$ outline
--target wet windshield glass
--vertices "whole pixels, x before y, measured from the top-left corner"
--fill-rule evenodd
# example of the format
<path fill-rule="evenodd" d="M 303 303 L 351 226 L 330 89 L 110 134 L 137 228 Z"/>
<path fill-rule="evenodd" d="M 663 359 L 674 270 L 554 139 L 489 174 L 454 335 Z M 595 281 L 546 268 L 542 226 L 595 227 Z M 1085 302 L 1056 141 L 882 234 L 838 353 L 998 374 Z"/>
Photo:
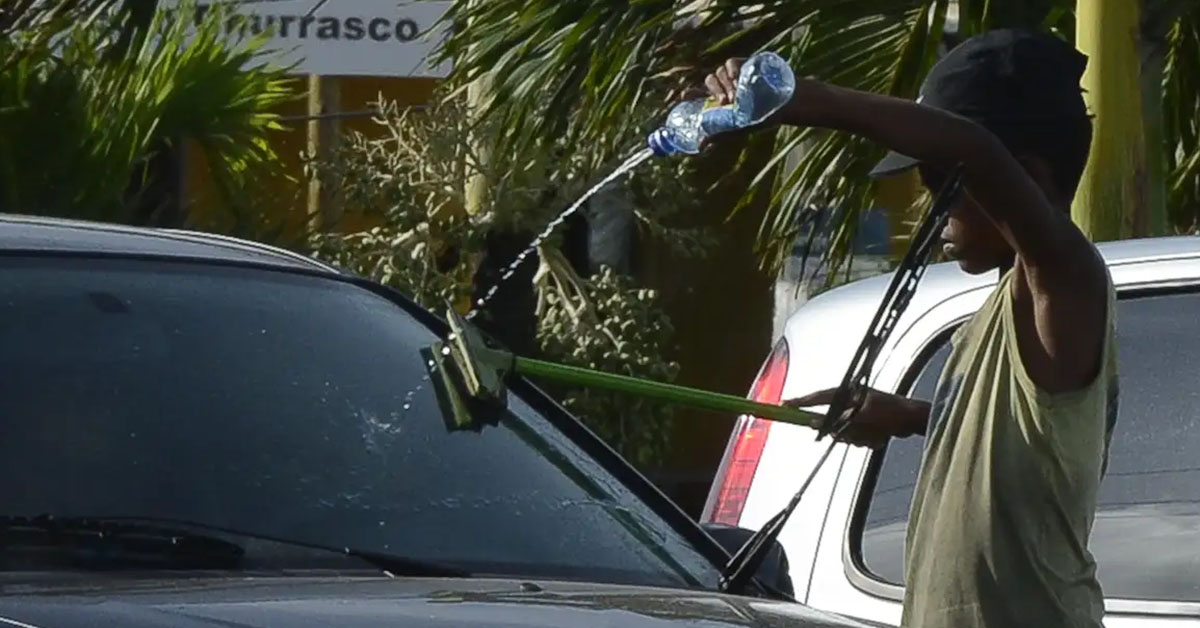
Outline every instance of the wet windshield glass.
<path fill-rule="evenodd" d="M 182 519 L 318 544 L 395 554 L 457 566 L 475 572 L 668 585 L 715 585 L 718 571 L 673 529 L 520 398 L 510 395 L 508 412 L 479 432 L 447 430 L 419 352 L 435 340 L 433 333 L 392 302 L 359 287 L 330 279 L 256 270 L 128 261 L 6 261 L 0 280 L 0 358 L 0 514 L 145 516 Z"/>

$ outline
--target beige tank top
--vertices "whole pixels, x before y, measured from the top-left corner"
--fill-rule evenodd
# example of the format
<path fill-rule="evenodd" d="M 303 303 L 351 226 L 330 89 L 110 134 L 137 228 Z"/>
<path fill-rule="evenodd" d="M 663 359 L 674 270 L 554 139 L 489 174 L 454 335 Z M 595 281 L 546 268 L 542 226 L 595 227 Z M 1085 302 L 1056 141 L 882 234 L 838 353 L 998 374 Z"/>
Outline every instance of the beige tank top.
<path fill-rule="evenodd" d="M 914 628 L 1101 627 L 1103 597 L 1087 542 L 1092 527 L 1099 484 L 1107 465 L 1108 447 L 1116 416 L 1118 389 L 1114 340 L 1115 294 L 1109 279 L 1108 328 L 1100 376 L 1085 389 L 1052 395 L 1034 385 L 1019 358 L 1015 333 L 1010 270 L 977 314 L 954 333 L 952 351 L 937 385 L 920 473 L 911 508 L 906 547 L 906 591 L 902 624 Z"/>

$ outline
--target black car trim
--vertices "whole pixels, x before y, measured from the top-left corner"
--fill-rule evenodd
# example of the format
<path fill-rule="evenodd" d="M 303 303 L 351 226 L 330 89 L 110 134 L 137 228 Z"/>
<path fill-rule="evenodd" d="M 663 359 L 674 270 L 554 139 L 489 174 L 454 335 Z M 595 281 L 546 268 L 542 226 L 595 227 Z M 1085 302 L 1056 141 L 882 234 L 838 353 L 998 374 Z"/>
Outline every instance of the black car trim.
<path fill-rule="evenodd" d="M 112 251 L 60 250 L 10 248 L 0 250 L 0 260 L 9 259 L 85 259 L 142 261 L 173 264 L 172 263 L 232 268 L 242 268 L 281 272 L 307 276 L 340 279 L 346 279 L 347 275 L 324 269 L 318 266 L 309 267 L 266 260 L 236 259 L 203 256 L 155 253 L 128 253 Z"/>

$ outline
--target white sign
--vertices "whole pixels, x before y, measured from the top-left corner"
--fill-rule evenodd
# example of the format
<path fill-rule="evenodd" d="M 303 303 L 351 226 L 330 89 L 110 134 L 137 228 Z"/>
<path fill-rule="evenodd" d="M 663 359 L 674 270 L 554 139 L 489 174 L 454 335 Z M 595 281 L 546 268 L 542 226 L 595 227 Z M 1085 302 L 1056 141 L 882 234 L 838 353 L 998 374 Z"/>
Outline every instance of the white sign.
<path fill-rule="evenodd" d="M 231 40 L 238 41 L 264 33 L 270 33 L 270 41 L 263 47 L 276 63 L 287 66 L 295 65 L 293 72 L 301 74 L 403 77 L 445 77 L 450 69 L 448 62 L 432 67 L 432 59 L 445 35 L 445 25 L 438 23 L 451 4 L 447 1 L 350 0 L 302 0 L 243 0 L 231 5 L 238 16 L 228 20 L 224 27 Z M 213 3 L 203 0 L 193 2 L 196 15 L 190 17 L 198 22 Z M 175 8 L 182 0 L 163 0 L 162 8 Z"/>

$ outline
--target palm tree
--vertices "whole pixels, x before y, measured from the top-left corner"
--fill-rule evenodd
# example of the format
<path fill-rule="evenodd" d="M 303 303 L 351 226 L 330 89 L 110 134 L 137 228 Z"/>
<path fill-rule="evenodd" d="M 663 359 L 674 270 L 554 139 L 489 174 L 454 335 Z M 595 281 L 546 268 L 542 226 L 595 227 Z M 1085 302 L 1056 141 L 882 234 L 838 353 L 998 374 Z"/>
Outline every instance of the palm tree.
<path fill-rule="evenodd" d="M 1072 211 L 1074 219 L 1095 241 L 1163 234 L 1173 227 L 1188 228 L 1195 220 L 1195 205 L 1176 205 L 1168 212 L 1168 197 L 1177 203 L 1186 201 L 1170 191 L 1188 183 L 1188 170 L 1168 180 L 1165 169 L 1180 157 L 1196 156 L 1194 141 L 1190 147 L 1185 132 L 1190 119 L 1194 125 L 1197 112 L 1197 93 L 1181 94 L 1180 85 L 1195 85 L 1197 66 L 1186 50 L 1198 13 L 1195 4 L 1177 0 L 1143 0 L 1135 3 L 1118 0 L 1079 0 L 1076 9 L 1078 29 L 1075 44 L 1091 58 L 1082 82 L 1096 123 L 1092 154 Z M 1179 222 L 1168 224 L 1168 214 Z M 1189 172 L 1194 183 L 1196 171 Z"/>
<path fill-rule="evenodd" d="M 278 125 L 270 109 L 291 96 L 283 68 L 268 66 L 259 53 L 262 39 L 234 49 L 223 36 L 223 11 L 211 11 L 199 25 L 179 17 L 191 13 L 155 12 L 154 3 L 131 0 L 77 0 L 73 1 L 11 0 L 0 17 L 0 133 L 6 139 L 0 147 L 0 211 L 86 218 L 125 223 L 179 226 L 186 218 L 171 210 L 180 206 L 163 183 L 182 174 L 172 170 L 175 158 L 189 145 L 198 149 L 228 203 L 233 204 L 255 175 L 278 174 L 278 160 L 265 138 Z"/>
<path fill-rule="evenodd" d="M 452 80 L 465 87 L 487 76 L 492 98 L 485 114 L 501 121 L 509 131 L 494 148 L 497 154 L 517 153 L 546 138 L 564 137 L 599 164 L 636 144 L 658 117 L 631 119 L 630 113 L 652 102 L 659 117 L 682 87 L 696 84 L 705 71 L 723 59 L 770 47 L 791 59 L 798 72 L 856 88 L 911 98 L 939 51 L 955 40 L 995 27 L 1020 26 L 1045 29 L 1073 42 L 1076 31 L 1075 2 L 1068 0 L 1010 0 L 1005 2 L 932 0 L 658 0 L 600 3 L 577 0 L 456 0 L 447 19 L 470 28 L 457 28 L 442 52 L 457 62 Z M 835 265 L 845 265 L 861 211 L 876 204 L 878 185 L 865 179 L 866 170 L 880 154 L 880 148 L 850 137 L 805 129 L 782 131 L 737 209 L 769 192 L 771 201 L 762 217 L 758 241 L 764 266 L 776 270 L 791 253 L 796 234 L 821 206 L 841 208 L 833 224 L 830 256 Z M 1181 53 L 1195 41 L 1187 19 L 1179 17 L 1188 3 L 1174 0 L 1147 0 L 1147 26 L 1167 34 L 1168 79 L 1194 82 L 1195 57 Z M 1167 87 L 1173 111 L 1164 125 L 1165 143 L 1194 151 L 1194 142 L 1175 116 L 1187 117 L 1184 89 Z M 1092 6 L 1130 4 L 1124 0 L 1080 0 L 1085 27 L 1095 16 Z M 1176 221 L 1190 222 L 1193 217 L 1177 207 L 1172 214 Z M 791 165 L 788 158 L 802 147 L 804 152 Z M 1176 154 L 1164 157 L 1178 171 Z M 1181 202 L 1182 192 L 1172 191 L 1172 203 Z M 1188 177 L 1174 174 L 1173 184 Z"/>

